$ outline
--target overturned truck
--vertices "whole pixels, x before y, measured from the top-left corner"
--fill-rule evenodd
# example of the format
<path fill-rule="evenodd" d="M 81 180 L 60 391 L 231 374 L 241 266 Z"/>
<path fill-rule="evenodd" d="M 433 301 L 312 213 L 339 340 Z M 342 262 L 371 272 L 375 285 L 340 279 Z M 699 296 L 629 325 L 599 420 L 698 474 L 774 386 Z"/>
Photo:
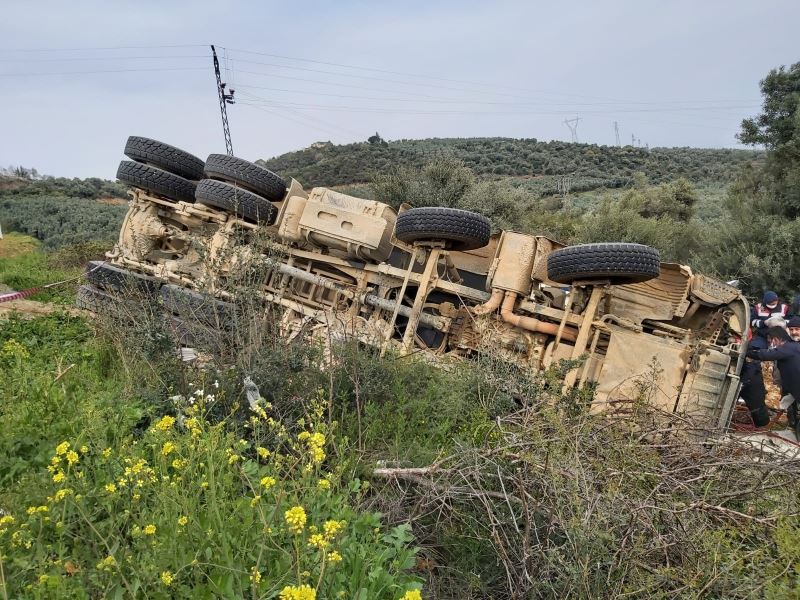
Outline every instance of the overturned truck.
<path fill-rule="evenodd" d="M 131 202 L 117 243 L 105 261 L 89 264 L 89 283 L 79 289 L 78 304 L 95 311 L 128 284 L 145 290 L 178 319 L 188 319 L 202 300 L 223 319 L 237 302 L 229 284 L 239 270 L 258 262 L 268 273 L 254 292 L 259 302 L 280 310 L 286 332 L 310 330 L 351 336 L 367 344 L 404 353 L 422 352 L 434 357 L 464 357 L 489 352 L 536 372 L 567 358 L 577 362 L 565 377 L 564 388 L 593 385 L 593 411 L 635 396 L 640 379 L 654 364 L 659 377 L 650 401 L 666 412 L 689 416 L 705 430 L 727 427 L 737 398 L 750 310 L 739 290 L 678 264 L 661 263 L 656 249 L 626 242 L 565 246 L 547 237 L 507 231 L 492 235 L 489 221 L 481 215 L 451 208 L 393 208 L 381 202 L 353 197 L 328 188 L 304 189 L 295 179 L 286 180 L 259 165 L 232 156 L 213 154 L 205 161 L 162 142 L 131 136 L 117 178 L 130 185 Z"/>

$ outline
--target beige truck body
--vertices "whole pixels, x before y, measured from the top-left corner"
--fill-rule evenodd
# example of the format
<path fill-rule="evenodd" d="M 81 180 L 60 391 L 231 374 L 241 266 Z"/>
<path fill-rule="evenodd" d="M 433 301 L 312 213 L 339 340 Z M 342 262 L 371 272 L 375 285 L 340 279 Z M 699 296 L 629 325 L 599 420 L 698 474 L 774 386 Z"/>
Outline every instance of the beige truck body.
<path fill-rule="evenodd" d="M 168 287 L 191 290 L 233 303 L 236 293 L 229 284 L 244 265 L 258 263 L 269 272 L 256 291 L 259 301 L 281 310 L 287 332 L 317 331 L 352 336 L 366 344 L 403 353 L 422 352 L 439 360 L 491 353 L 536 372 L 567 358 L 582 362 L 566 375 L 565 386 L 594 386 L 593 410 L 603 410 L 617 402 L 633 399 L 640 392 L 642 377 L 656 377 L 649 400 L 665 411 L 694 417 L 703 428 L 713 429 L 727 426 L 738 393 L 743 354 L 741 340 L 747 338 L 748 306 L 739 290 L 677 264 L 662 264 L 659 277 L 638 283 L 616 285 L 600 277 L 565 285 L 548 280 L 548 255 L 564 246 L 546 237 L 507 231 L 491 237 L 487 246 L 459 252 L 433 239 L 407 245 L 394 236 L 397 213 L 390 206 L 320 187 L 307 191 L 292 179 L 282 200 L 274 203 L 278 216 L 271 225 L 260 225 L 200 202 L 175 202 L 134 187 L 117 246 L 108 255 L 108 264 L 149 277 Z M 248 243 L 258 235 L 259 244 Z"/>

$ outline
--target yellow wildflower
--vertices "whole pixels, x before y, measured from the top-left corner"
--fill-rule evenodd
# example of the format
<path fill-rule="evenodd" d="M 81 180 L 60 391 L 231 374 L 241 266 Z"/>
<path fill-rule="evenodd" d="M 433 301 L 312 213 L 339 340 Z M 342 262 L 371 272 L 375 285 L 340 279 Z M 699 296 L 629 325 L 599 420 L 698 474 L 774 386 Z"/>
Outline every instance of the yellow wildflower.
<path fill-rule="evenodd" d="M 317 533 L 310 536 L 308 544 L 309 547 L 317 548 L 323 550 L 327 547 L 329 543 L 322 534 Z"/>
<path fill-rule="evenodd" d="M 201 488 L 206 489 L 209 487 L 209 482 L 207 481 L 202 481 L 200 485 Z"/>
<path fill-rule="evenodd" d="M 260 480 L 260 484 L 264 489 L 268 489 L 275 485 L 277 480 L 273 477 L 269 476 L 265 476 Z"/>
<path fill-rule="evenodd" d="M 112 452 L 110 448 L 105 448 L 102 452 L 102 457 L 107 459 L 108 458 L 110 457 L 111 453 Z"/>
<path fill-rule="evenodd" d="M 325 522 L 323 529 L 327 539 L 331 539 L 342 530 L 345 524 L 344 521 L 329 520 Z"/>
<path fill-rule="evenodd" d="M 261 495 L 257 495 L 252 498 L 250 503 L 251 507 L 255 507 L 261 499 Z"/>
<path fill-rule="evenodd" d="M 65 474 L 61 471 L 59 471 L 54 474 L 52 478 L 53 482 L 58 483 L 59 483 L 63 482 L 65 478 Z"/>
<path fill-rule="evenodd" d="M 163 571 L 160 576 L 161 581 L 164 585 L 170 587 L 174 580 L 173 574 L 169 571 Z"/>
<path fill-rule="evenodd" d="M 47 583 L 50 577 L 46 574 L 41 574 L 38 579 L 38 584 L 43 585 Z"/>
<path fill-rule="evenodd" d="M 102 570 L 109 570 L 113 567 L 117 565 L 116 559 L 111 554 L 98 563 L 96 566 L 97 569 Z"/>
<path fill-rule="evenodd" d="M 307 518 L 305 510 L 302 506 L 295 506 L 285 511 L 285 522 L 289 525 L 290 530 L 292 533 L 299 534 L 304 528 Z"/>
<path fill-rule="evenodd" d="M 261 574 L 255 566 L 251 568 L 250 579 L 252 583 L 256 584 L 260 583 L 262 578 Z"/>
<path fill-rule="evenodd" d="M 70 447 L 70 443 L 68 441 L 64 441 L 57 446 L 55 451 L 57 456 L 58 455 L 60 456 L 66 454 Z"/>
<path fill-rule="evenodd" d="M 54 455 L 51 459 L 51 465 L 53 466 L 57 466 L 59 465 L 61 461 L 61 457 L 57 455 Z"/>
<path fill-rule="evenodd" d="M 186 461 L 182 459 L 174 459 L 171 464 L 174 469 L 179 470 L 184 468 L 186 464 Z"/>
<path fill-rule="evenodd" d="M 306 584 L 298 586 L 288 586 L 284 587 L 279 596 L 279 600 L 316 600 L 316 593 L 315 589 Z"/>
<path fill-rule="evenodd" d="M 331 486 L 330 482 L 328 479 L 324 478 L 318 481 L 318 488 L 322 490 L 330 490 Z"/>
<path fill-rule="evenodd" d="M 263 459 L 267 459 L 270 455 L 270 452 L 266 448 L 259 446 L 256 450 L 259 457 Z"/>
<path fill-rule="evenodd" d="M 117 487 L 114 483 L 110 483 L 105 485 L 105 490 L 110 493 L 112 494 L 116 492 L 117 491 Z"/>
<path fill-rule="evenodd" d="M 15 522 L 15 518 L 13 516 L 9 515 L 5 515 L 1 517 L 0 518 L 0 527 L 4 527 Z"/>
<path fill-rule="evenodd" d="M 240 456 L 234 453 L 229 456 L 228 460 L 228 464 L 231 465 L 235 464 L 240 458 Z"/>
<path fill-rule="evenodd" d="M 72 494 L 73 490 L 69 488 L 64 488 L 57 491 L 54 496 L 54 500 L 57 502 L 62 500 L 63 499 L 67 496 Z"/>
<path fill-rule="evenodd" d="M 184 516 L 180 516 L 177 521 L 179 526 L 186 526 L 188 523 L 188 517 Z"/>
<path fill-rule="evenodd" d="M 82 445 L 80 448 L 80 452 L 83 454 L 85 454 L 89 452 L 89 448 L 85 445 Z"/>
<path fill-rule="evenodd" d="M 147 524 L 143 529 L 144 534 L 147 535 L 155 535 L 155 534 L 157 530 L 156 526 L 153 524 Z"/>
<path fill-rule="evenodd" d="M 164 432 L 169 430 L 173 426 L 175 422 L 175 418 L 168 415 L 164 415 L 154 426 L 156 430 Z"/>
<path fill-rule="evenodd" d="M 337 563 L 342 561 L 342 557 L 340 553 L 339 552 L 334 550 L 334 551 L 329 552 L 327 555 L 327 560 L 332 563 Z"/>
<path fill-rule="evenodd" d="M 71 450 L 66 453 L 66 458 L 67 462 L 71 465 L 76 464 L 79 460 L 79 456 L 76 452 Z"/>
<path fill-rule="evenodd" d="M 421 592 L 418 590 L 408 590 L 400 600 L 422 600 Z"/>
<path fill-rule="evenodd" d="M 27 514 L 29 515 L 33 515 L 39 513 L 48 512 L 49 508 L 45 505 L 40 505 L 42 506 L 31 506 L 27 508 Z"/>
<path fill-rule="evenodd" d="M 161 451 L 162 456 L 167 456 L 175 450 L 175 444 L 169 441 L 163 444 Z"/>

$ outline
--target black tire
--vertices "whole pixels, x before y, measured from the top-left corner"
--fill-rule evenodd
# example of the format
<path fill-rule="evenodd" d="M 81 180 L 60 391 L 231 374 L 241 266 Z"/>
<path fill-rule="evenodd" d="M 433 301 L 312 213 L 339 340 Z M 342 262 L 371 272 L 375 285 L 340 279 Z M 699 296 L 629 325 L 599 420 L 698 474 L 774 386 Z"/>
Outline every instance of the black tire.
<path fill-rule="evenodd" d="M 409 209 L 398 216 L 395 228 L 395 235 L 399 240 L 410 244 L 420 241 L 445 241 L 449 249 L 461 251 L 481 248 L 488 244 L 491 232 L 491 226 L 489 221 L 485 216 L 464 210 L 438 207 L 426 207 Z"/>
<path fill-rule="evenodd" d="M 117 178 L 121 181 L 130 185 L 160 196 L 172 201 L 194 202 L 195 183 L 182 177 L 150 165 L 131 161 L 121 161 L 117 173 Z"/>
<path fill-rule="evenodd" d="M 182 321 L 189 323 L 194 322 L 214 328 L 227 328 L 231 325 L 235 315 L 234 305 L 217 299 L 211 296 L 182 288 L 168 283 L 161 288 L 161 292 L 164 305 L 168 311 L 180 317 Z"/>
<path fill-rule="evenodd" d="M 286 181 L 276 174 L 265 168 L 240 158 L 219 154 L 210 154 L 207 159 L 204 170 L 208 178 L 230 182 L 256 193 L 271 201 L 282 201 L 288 188 Z"/>
<path fill-rule="evenodd" d="M 100 261 L 92 261 L 87 264 L 86 275 L 88 282 L 101 289 L 124 294 L 130 293 L 148 296 L 155 296 L 160 286 L 160 281 L 152 277 L 140 274 Z"/>
<path fill-rule="evenodd" d="M 575 281 L 586 280 L 608 279 L 615 284 L 637 283 L 656 278 L 660 275 L 660 256 L 656 249 L 645 245 L 632 243 L 596 243 L 572 246 L 553 251 L 548 257 L 548 278 L 556 282 L 568 284 Z"/>
<path fill-rule="evenodd" d="M 107 312 L 118 308 L 119 300 L 113 295 L 89 285 L 81 285 L 78 289 L 76 295 L 76 307 L 96 313 Z"/>
<path fill-rule="evenodd" d="M 264 198 L 230 183 L 211 179 L 203 179 L 197 185 L 195 196 L 196 201 L 211 206 L 221 209 L 254 222 L 269 225 L 273 224 L 277 215 L 277 210 L 274 205 Z"/>
<path fill-rule="evenodd" d="M 165 143 L 148 138 L 137 136 L 129 136 L 125 147 L 124 154 L 135 161 L 153 166 L 190 180 L 198 180 L 204 178 L 204 162 L 199 158 L 185 151 Z"/>

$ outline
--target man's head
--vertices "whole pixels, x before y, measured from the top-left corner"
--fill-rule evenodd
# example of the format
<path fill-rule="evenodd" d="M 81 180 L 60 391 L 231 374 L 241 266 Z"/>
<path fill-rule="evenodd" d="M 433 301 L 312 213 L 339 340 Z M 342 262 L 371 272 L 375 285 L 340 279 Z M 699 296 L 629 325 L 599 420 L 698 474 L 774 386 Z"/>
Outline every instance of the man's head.
<path fill-rule="evenodd" d="M 787 324 L 788 332 L 794 341 L 800 341 L 800 316 L 793 316 L 788 320 Z"/>
<path fill-rule="evenodd" d="M 776 292 L 772 291 L 766 291 L 763 296 L 762 300 L 762 304 L 770 308 L 773 308 L 777 306 L 779 301 L 779 298 Z"/>
<path fill-rule="evenodd" d="M 788 341 L 792 341 L 792 340 L 789 334 L 784 328 L 780 327 L 770 327 L 767 332 L 767 339 L 771 346 L 781 346 Z"/>

